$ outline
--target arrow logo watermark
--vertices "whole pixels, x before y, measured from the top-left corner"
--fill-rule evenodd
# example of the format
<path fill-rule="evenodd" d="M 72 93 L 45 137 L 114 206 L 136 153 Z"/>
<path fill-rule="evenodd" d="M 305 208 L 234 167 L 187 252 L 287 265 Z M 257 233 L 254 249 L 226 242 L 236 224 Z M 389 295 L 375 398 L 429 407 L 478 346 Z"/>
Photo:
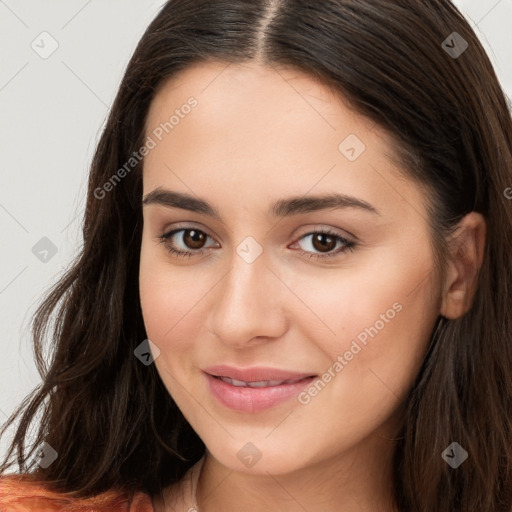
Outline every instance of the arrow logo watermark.
<path fill-rule="evenodd" d="M 45 470 L 48 467 L 57 459 L 58 455 L 57 451 L 49 444 L 47 442 L 43 442 L 35 451 L 31 458 L 31 465 L 36 464 Z"/>
<path fill-rule="evenodd" d="M 260 256 L 263 251 L 262 247 L 252 236 L 248 236 L 237 246 L 236 251 L 241 258 L 247 263 L 249 264 L 253 262 Z"/>
<path fill-rule="evenodd" d="M 237 456 L 239 459 L 246 467 L 251 468 L 261 459 L 262 455 L 261 451 L 252 443 L 248 442 L 241 448 L 237 454 Z"/>
<path fill-rule="evenodd" d="M 157 345 L 152 342 L 148 339 L 145 339 L 142 343 L 138 345 L 134 351 L 134 355 L 146 366 L 151 365 L 160 355 L 160 350 Z"/>
<path fill-rule="evenodd" d="M 354 134 L 350 134 L 339 144 L 338 149 L 347 159 L 352 162 L 354 161 L 365 151 L 366 147 L 364 143 Z"/>
<path fill-rule="evenodd" d="M 58 49 L 59 45 L 56 39 L 47 32 L 43 30 L 31 43 L 31 47 L 35 53 L 36 53 L 43 59 L 47 59 Z"/>
<path fill-rule="evenodd" d="M 453 442 L 443 451 L 441 455 L 445 462 L 455 469 L 461 465 L 468 457 L 468 452 L 464 450 L 464 448 L 456 442 Z"/>
<path fill-rule="evenodd" d="M 465 52 L 468 47 L 468 43 L 461 35 L 456 32 L 452 32 L 443 42 L 441 46 L 453 59 L 457 59 Z"/>
<path fill-rule="evenodd" d="M 42 237 L 32 248 L 32 252 L 42 263 L 46 263 L 52 259 L 58 251 L 57 247 L 48 237 Z"/>

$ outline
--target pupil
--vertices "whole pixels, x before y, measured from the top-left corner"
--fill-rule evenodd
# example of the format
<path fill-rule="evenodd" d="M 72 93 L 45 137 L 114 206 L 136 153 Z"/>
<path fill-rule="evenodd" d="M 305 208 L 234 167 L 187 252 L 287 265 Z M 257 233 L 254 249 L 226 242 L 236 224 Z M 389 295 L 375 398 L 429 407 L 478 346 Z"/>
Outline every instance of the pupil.
<path fill-rule="evenodd" d="M 204 234 L 196 230 L 187 230 L 186 233 L 186 238 L 191 239 L 191 243 L 186 242 L 187 245 L 191 248 L 196 249 L 201 248 L 204 242 Z"/>
<path fill-rule="evenodd" d="M 329 235 L 320 233 L 314 236 L 313 241 L 314 246 L 316 250 L 328 252 L 335 248 L 335 242 L 333 237 Z M 327 239 L 327 248 L 325 245 Z M 317 246 L 319 242 L 319 248 Z"/>

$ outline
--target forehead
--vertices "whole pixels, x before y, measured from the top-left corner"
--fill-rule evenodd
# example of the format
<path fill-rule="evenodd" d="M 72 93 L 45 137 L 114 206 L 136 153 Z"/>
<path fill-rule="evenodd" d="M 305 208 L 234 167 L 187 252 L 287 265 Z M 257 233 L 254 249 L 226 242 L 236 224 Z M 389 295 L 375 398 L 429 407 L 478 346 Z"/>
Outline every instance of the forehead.
<path fill-rule="evenodd" d="M 370 120 L 354 111 L 341 95 L 336 95 L 325 85 L 300 71 L 289 68 L 275 68 L 258 64 L 232 64 L 209 62 L 190 67 L 164 83 L 152 102 L 146 124 L 146 135 L 155 138 L 156 145 L 144 159 L 144 194 L 160 186 L 207 196 L 220 188 L 237 196 L 242 205 L 248 197 L 264 197 L 302 194 L 335 190 L 360 196 L 376 205 L 386 199 L 401 203 L 410 201 L 405 196 L 416 193 L 415 201 L 421 201 L 421 196 L 411 183 L 405 183 L 394 159 L 393 143 L 390 137 Z"/>
<path fill-rule="evenodd" d="M 219 130 L 222 124 L 231 125 L 236 119 L 239 129 L 244 125 L 246 130 L 251 126 L 258 130 L 265 122 L 267 130 L 271 131 L 278 126 L 296 127 L 295 132 L 308 127 L 310 133 L 319 126 L 324 133 L 328 129 L 333 132 L 338 130 L 341 117 L 353 129 L 363 131 L 375 124 L 353 111 L 341 95 L 333 93 L 327 86 L 301 71 L 290 68 L 267 66 L 258 63 L 228 64 L 214 61 L 197 64 L 180 72 L 175 76 L 163 83 L 152 102 L 146 125 L 147 130 L 167 120 L 173 109 L 179 109 L 192 97 L 196 99 L 200 108 L 194 109 L 194 116 L 197 121 L 214 121 Z"/>

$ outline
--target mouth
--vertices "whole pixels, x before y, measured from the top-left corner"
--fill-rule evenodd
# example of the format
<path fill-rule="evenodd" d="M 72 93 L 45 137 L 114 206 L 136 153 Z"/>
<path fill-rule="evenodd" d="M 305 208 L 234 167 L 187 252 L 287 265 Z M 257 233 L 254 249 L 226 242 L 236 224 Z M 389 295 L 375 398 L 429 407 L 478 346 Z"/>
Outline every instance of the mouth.
<path fill-rule="evenodd" d="M 222 372 L 216 371 L 219 375 L 203 371 L 210 392 L 218 404 L 238 412 L 255 413 L 270 409 L 289 401 L 293 398 L 297 398 L 301 391 L 312 383 L 319 376 L 310 374 L 300 374 L 280 371 L 281 375 L 276 375 L 277 370 L 264 369 L 240 370 L 234 370 L 232 368 Z M 267 378 L 254 378 L 256 374 Z M 239 378 L 245 370 L 245 378 Z M 221 373 L 230 373 L 229 377 Z M 299 404 L 298 400 L 294 400 L 295 404 Z M 232 373 L 237 373 L 235 378 Z M 252 377 L 246 376 L 252 373 Z"/>

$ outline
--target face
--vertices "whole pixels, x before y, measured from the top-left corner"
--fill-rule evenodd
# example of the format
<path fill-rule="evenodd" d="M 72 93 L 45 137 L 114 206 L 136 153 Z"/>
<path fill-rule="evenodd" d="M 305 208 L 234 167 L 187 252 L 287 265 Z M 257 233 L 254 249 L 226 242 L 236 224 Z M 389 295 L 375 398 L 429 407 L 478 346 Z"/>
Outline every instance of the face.
<path fill-rule="evenodd" d="M 154 362 L 167 390 L 215 459 L 232 470 L 279 474 L 303 468 L 361 448 L 373 439 L 396 435 L 400 406 L 411 387 L 422 360 L 439 311 L 439 291 L 434 283 L 433 256 L 423 188 L 404 176 L 392 159 L 393 143 L 375 124 L 357 114 L 316 80 L 292 69 L 274 69 L 255 64 L 242 65 L 209 63 L 190 68 L 166 83 L 153 100 L 146 125 L 147 151 L 143 170 L 144 220 L 140 267 L 141 306 L 148 337 L 161 352 Z"/>

